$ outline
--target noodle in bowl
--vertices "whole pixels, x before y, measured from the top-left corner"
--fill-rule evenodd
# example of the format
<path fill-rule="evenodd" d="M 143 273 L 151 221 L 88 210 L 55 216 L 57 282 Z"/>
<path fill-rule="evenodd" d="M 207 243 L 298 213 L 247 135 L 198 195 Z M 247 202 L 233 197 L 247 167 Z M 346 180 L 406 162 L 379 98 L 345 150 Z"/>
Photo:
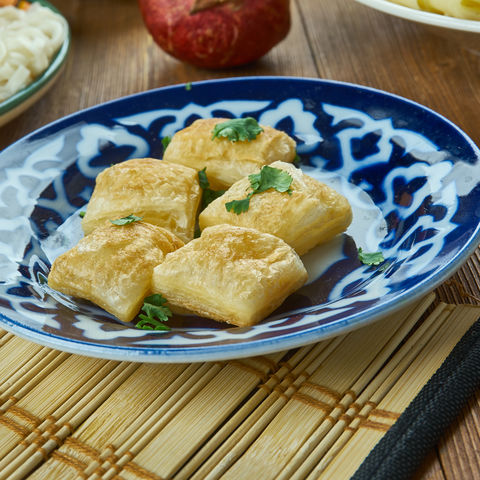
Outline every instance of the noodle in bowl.
<path fill-rule="evenodd" d="M 4 101 L 30 84 L 48 68 L 54 57 L 66 39 L 68 30 L 67 22 L 63 17 L 50 9 L 38 3 L 33 3 L 26 11 L 10 6 L 0 7 L 0 102 Z"/>

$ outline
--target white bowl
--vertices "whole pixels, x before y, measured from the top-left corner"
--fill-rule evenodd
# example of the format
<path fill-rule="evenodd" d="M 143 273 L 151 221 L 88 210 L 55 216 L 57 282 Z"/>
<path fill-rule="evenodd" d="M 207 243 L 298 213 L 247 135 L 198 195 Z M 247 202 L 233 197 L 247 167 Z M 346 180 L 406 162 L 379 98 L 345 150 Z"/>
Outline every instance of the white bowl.
<path fill-rule="evenodd" d="M 429 12 L 415 9 L 393 3 L 388 0 L 356 0 L 357 2 L 382 12 L 425 25 L 430 30 L 452 40 L 466 48 L 480 54 L 480 21 L 463 19 Z"/>

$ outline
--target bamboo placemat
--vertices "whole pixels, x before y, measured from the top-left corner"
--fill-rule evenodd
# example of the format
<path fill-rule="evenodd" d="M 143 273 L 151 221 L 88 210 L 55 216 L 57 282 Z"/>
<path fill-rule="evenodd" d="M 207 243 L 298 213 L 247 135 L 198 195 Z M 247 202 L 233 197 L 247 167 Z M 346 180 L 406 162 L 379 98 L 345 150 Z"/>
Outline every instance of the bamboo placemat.
<path fill-rule="evenodd" d="M 349 478 L 423 387 L 479 316 L 480 306 L 439 304 L 434 307 L 433 294 L 388 318 L 348 334 L 291 351 L 233 361 L 190 364 L 142 364 L 95 359 L 64 353 L 36 345 L 0 330 L 0 479 L 48 480 L 53 479 L 126 480 L 193 479 L 338 479 Z"/>

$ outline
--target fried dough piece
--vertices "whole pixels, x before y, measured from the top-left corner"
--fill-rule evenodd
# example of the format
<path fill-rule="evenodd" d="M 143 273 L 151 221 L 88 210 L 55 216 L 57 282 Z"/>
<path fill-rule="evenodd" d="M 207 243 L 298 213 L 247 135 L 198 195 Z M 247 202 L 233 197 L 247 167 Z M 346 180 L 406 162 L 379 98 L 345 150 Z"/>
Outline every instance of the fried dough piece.
<path fill-rule="evenodd" d="M 224 118 L 198 119 L 188 127 L 177 132 L 172 138 L 164 154 L 164 160 L 173 163 L 177 163 L 193 168 L 198 171 L 205 167 L 212 189 L 225 189 L 247 175 L 255 172 L 258 168 L 278 160 L 286 162 L 292 162 L 296 155 L 296 142 L 285 133 L 274 128 L 262 125 L 263 131 L 253 140 L 232 142 L 226 138 L 216 138 L 212 140 L 212 132 L 216 124 L 228 120 Z"/>
<path fill-rule="evenodd" d="M 150 158 L 128 160 L 106 169 L 97 176 L 95 187 L 82 222 L 82 228 L 87 235 L 107 220 L 113 220 L 133 214 L 142 218 L 146 222 L 166 228 L 185 242 L 193 238 L 197 211 L 201 196 L 201 192 L 198 182 L 198 172 L 182 165 L 172 164 L 159 160 Z"/>
<path fill-rule="evenodd" d="M 326 185 L 305 174 L 299 169 L 290 164 L 282 162 L 273 162 L 270 167 L 281 169 L 288 172 L 293 179 L 291 186 L 291 195 L 271 189 L 261 193 L 251 196 L 249 210 L 240 214 L 226 210 L 225 204 L 233 200 L 241 200 L 252 190 L 247 176 L 230 187 L 225 194 L 208 205 L 206 209 L 202 211 L 199 217 L 200 230 L 213 225 L 224 223 L 256 229 L 279 237 L 293 247 L 298 254 L 302 255 L 317 245 L 325 242 L 347 229 L 352 219 L 352 212 L 349 202 L 345 197 Z"/>
<path fill-rule="evenodd" d="M 284 301 L 286 297 L 302 286 L 307 278 L 307 273 L 303 264 L 294 250 L 279 238 L 255 230 L 227 225 L 219 225 L 205 229 L 201 236 L 178 250 L 168 255 L 163 263 L 155 267 L 152 280 L 153 291 L 164 296 L 172 307 L 194 312 L 201 316 L 240 326 L 254 325 L 267 316 Z"/>
<path fill-rule="evenodd" d="M 66 294 L 90 300 L 123 321 L 131 321 L 138 313 L 143 303 L 143 299 L 151 293 L 151 279 L 153 268 L 164 260 L 165 255 L 183 246 L 183 242 L 166 229 L 143 222 L 137 222 L 123 226 L 115 226 L 109 222 L 97 228 L 89 235 L 81 239 L 75 247 L 61 255 L 53 262 L 48 279 L 48 286 Z"/>

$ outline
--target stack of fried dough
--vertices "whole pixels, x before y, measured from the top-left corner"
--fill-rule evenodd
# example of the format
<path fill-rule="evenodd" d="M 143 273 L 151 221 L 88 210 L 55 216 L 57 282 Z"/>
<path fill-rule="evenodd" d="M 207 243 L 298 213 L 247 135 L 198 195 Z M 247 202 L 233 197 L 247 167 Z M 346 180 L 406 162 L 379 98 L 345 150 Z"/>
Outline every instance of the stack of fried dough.
<path fill-rule="evenodd" d="M 99 174 L 82 223 L 85 235 L 75 247 L 61 255 L 54 261 L 48 279 L 49 286 L 64 293 L 92 301 L 125 322 L 131 322 L 139 312 L 145 297 L 154 293 L 162 294 L 173 312 L 186 312 L 239 326 L 254 325 L 269 315 L 291 294 L 308 280 L 300 255 L 346 230 L 352 219 L 351 207 L 344 197 L 329 187 L 306 175 L 292 164 L 296 154 L 296 142 L 285 133 L 267 126 L 252 140 L 233 142 L 226 138 L 212 138 L 212 129 L 225 119 L 199 119 L 172 137 L 162 160 L 153 158 L 131 159 L 112 166 Z M 265 165 L 285 171 L 292 177 L 289 193 L 269 189 L 251 197 L 248 210 L 241 213 L 226 210 L 225 203 L 245 197 L 250 187 L 248 176 L 259 171 Z M 198 172 L 205 169 L 211 188 L 227 190 L 199 213 L 202 195 Z M 142 219 L 119 227 L 110 221 L 132 215 Z M 196 224 L 200 227 L 201 235 L 194 239 Z"/>

